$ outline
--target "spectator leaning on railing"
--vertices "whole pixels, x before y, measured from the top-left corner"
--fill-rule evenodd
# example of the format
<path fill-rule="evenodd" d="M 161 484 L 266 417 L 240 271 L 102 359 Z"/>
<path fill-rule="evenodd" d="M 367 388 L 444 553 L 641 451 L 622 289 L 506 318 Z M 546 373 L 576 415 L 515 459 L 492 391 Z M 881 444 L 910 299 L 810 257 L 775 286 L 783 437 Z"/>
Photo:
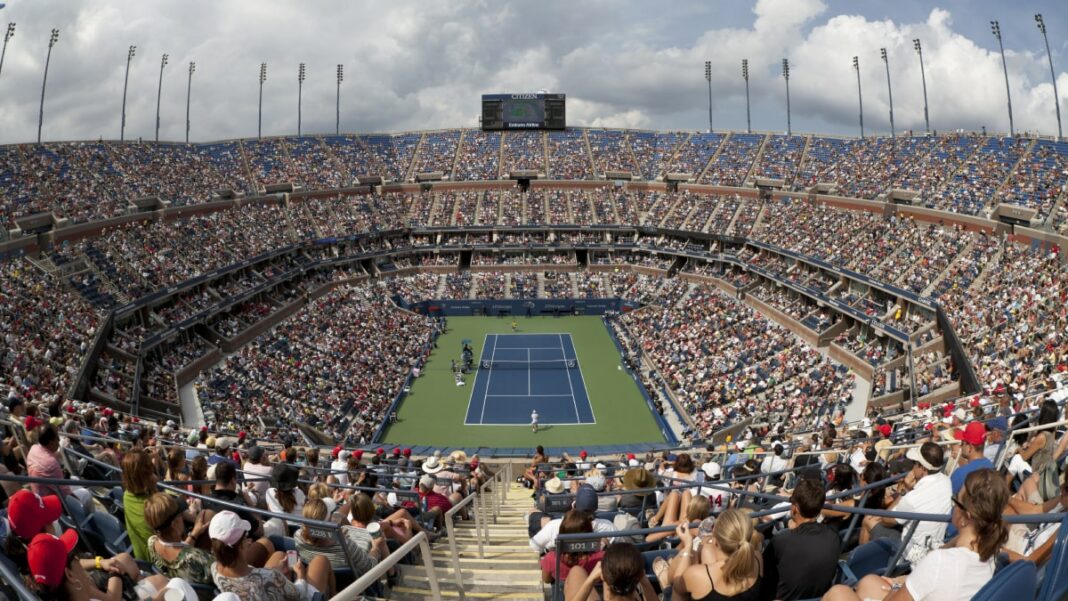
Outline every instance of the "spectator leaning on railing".
<path fill-rule="evenodd" d="M 952 508 L 952 485 L 949 477 L 941 471 L 945 463 L 943 448 L 936 443 L 928 441 L 917 447 L 911 447 L 905 457 L 913 463 L 912 469 L 898 485 L 907 492 L 892 502 L 889 509 L 893 511 L 942 515 L 948 515 Z M 932 549 L 937 547 L 945 538 L 946 523 L 919 521 L 903 557 L 914 565 Z M 860 540 L 862 544 L 871 540 L 884 538 L 896 542 L 901 541 L 902 527 L 912 520 L 897 518 L 883 518 L 868 516 L 863 519 L 863 529 Z"/>

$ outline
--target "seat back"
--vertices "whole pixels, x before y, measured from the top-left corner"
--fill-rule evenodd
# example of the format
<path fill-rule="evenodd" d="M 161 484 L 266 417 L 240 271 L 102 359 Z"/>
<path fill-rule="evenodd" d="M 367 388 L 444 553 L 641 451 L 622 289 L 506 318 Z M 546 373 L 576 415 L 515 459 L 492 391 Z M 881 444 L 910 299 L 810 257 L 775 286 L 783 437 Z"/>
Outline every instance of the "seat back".
<path fill-rule="evenodd" d="M 858 547 L 851 553 L 845 565 L 841 566 L 849 581 L 855 583 L 865 576 L 871 574 L 883 575 L 896 550 L 893 543 L 885 539 L 877 539 Z"/>
<path fill-rule="evenodd" d="M 1038 595 L 1038 601 L 1059 601 L 1068 591 L 1068 515 L 1062 521 L 1058 529 L 1056 539 L 1050 559 L 1044 567 L 1044 575 Z"/>
<path fill-rule="evenodd" d="M 95 512 L 90 515 L 89 525 L 91 529 L 97 533 L 104 542 L 108 552 L 112 555 L 131 551 L 128 537 L 122 525 L 115 516 L 104 512 Z"/>
<path fill-rule="evenodd" d="M 1034 601 L 1037 581 L 1037 569 L 1034 563 L 1029 561 L 1016 561 L 996 573 L 992 579 L 977 592 L 971 601 Z"/>

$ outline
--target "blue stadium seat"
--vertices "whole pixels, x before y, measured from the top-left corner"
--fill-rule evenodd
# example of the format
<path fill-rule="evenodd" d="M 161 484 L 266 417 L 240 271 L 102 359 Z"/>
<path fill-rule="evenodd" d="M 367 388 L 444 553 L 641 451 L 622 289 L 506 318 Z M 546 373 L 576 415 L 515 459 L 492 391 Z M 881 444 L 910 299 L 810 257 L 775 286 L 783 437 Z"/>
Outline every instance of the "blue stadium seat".
<path fill-rule="evenodd" d="M 1043 568 L 1043 577 L 1037 599 L 1041 601 L 1057 601 L 1068 595 L 1068 515 L 1062 521 L 1058 529 L 1056 540 L 1050 559 Z"/>
<path fill-rule="evenodd" d="M 896 550 L 892 542 L 885 539 L 878 539 L 858 547 L 853 550 L 846 561 L 840 561 L 839 565 L 844 577 L 843 583 L 854 586 L 860 579 L 869 574 L 884 574 L 890 561 L 893 557 Z"/>
<path fill-rule="evenodd" d="M 1037 577 L 1037 569 L 1034 563 L 1029 561 L 1017 561 L 998 572 L 987 584 L 982 587 L 971 601 L 1034 601 L 1035 593 Z"/>

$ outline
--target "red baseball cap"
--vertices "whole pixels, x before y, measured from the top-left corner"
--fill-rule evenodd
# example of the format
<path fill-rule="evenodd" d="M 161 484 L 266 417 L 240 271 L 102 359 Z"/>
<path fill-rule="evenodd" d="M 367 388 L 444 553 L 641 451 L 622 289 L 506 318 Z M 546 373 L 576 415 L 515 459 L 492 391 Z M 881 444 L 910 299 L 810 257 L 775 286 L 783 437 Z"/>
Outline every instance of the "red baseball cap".
<path fill-rule="evenodd" d="M 200 428 L 200 431 L 207 431 L 208 429 L 206 425 L 202 425 Z"/>
<path fill-rule="evenodd" d="M 392 456 L 394 457 L 398 457 L 402 454 L 400 448 L 394 447 L 392 450 Z"/>
<path fill-rule="evenodd" d="M 243 439 L 247 437 L 247 432 L 245 431 L 240 431 L 238 434 L 238 438 L 241 439 Z"/>
<path fill-rule="evenodd" d="M 878 427 L 879 432 L 885 437 L 889 437 L 892 432 L 892 426 L 888 424 L 883 424 Z"/>
<path fill-rule="evenodd" d="M 364 454 L 363 450 L 358 449 L 353 452 L 353 456 L 358 460 L 362 459 L 363 454 Z"/>
<path fill-rule="evenodd" d="M 104 416 L 108 416 L 108 417 L 112 416 L 114 412 L 111 408 L 104 408 L 102 412 Z"/>
<path fill-rule="evenodd" d="M 382 455 L 385 453 L 384 448 L 380 447 L 378 447 L 375 452 L 377 456 L 378 455 Z"/>
<path fill-rule="evenodd" d="M 23 489 L 15 493 L 9 500 L 8 513 L 8 519 L 15 534 L 27 541 L 40 532 L 49 524 L 59 519 L 62 513 L 62 505 L 59 497 L 52 495 L 42 497 L 28 490 Z"/>
<path fill-rule="evenodd" d="M 413 451 L 409 448 L 404 448 L 402 452 L 403 456 L 406 457 L 410 457 Z"/>
<path fill-rule="evenodd" d="M 64 532 L 61 536 L 57 537 L 51 534 L 41 533 L 36 535 L 27 548 L 27 562 L 31 576 L 36 583 L 49 590 L 53 590 L 63 583 L 65 570 L 67 565 L 66 559 L 77 544 L 78 540 L 77 532 L 72 529 Z"/>
<path fill-rule="evenodd" d="M 24 426 L 26 430 L 34 430 L 45 423 L 34 416 L 29 415 L 24 418 Z"/>
<path fill-rule="evenodd" d="M 984 443 L 987 430 L 983 423 L 976 421 L 972 421 L 962 430 L 955 430 L 953 434 L 955 440 L 962 441 L 973 446 L 978 446 Z"/>
<path fill-rule="evenodd" d="M 343 448 L 340 445 L 336 446 L 332 449 L 332 457 L 336 459 L 339 455 L 342 449 Z"/>
<path fill-rule="evenodd" d="M 628 461 L 631 460 L 637 459 L 636 458 L 635 454 L 631 453 L 628 453 L 626 456 L 628 460 Z"/>
<path fill-rule="evenodd" d="M 581 450 L 579 454 L 580 458 L 581 458 L 585 459 L 588 455 L 586 450 Z"/>

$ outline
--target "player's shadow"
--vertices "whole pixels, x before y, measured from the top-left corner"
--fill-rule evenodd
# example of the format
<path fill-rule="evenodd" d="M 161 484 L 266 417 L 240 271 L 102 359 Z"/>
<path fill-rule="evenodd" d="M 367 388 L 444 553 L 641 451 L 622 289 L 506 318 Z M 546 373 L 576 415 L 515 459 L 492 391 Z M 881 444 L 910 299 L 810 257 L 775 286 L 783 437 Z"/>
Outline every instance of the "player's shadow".
<path fill-rule="evenodd" d="M 539 433 L 552 430 L 555 427 L 551 425 L 539 425 L 538 429 L 538 433 Z"/>

